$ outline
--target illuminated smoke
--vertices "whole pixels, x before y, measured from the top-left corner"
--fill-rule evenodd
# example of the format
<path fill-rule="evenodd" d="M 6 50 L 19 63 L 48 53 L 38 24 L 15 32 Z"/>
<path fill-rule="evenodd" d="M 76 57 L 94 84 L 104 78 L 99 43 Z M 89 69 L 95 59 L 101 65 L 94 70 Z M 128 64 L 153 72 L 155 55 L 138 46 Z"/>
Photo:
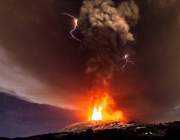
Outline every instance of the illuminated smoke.
<path fill-rule="evenodd" d="M 78 25 L 81 30 L 84 37 L 81 44 L 80 51 L 88 54 L 89 58 L 86 64 L 87 66 L 86 73 L 91 73 L 95 75 L 96 79 L 100 79 L 100 82 L 111 78 L 114 72 L 122 68 L 120 64 L 121 57 L 126 60 L 125 66 L 128 61 L 125 55 L 130 55 L 128 51 L 130 49 L 127 43 L 134 40 L 133 35 L 129 31 L 131 26 L 135 26 L 139 17 L 139 12 L 138 7 L 133 0 L 129 2 L 121 2 L 116 8 L 113 1 L 109 0 L 97 0 L 99 1 L 94 0 L 88 1 L 90 0 L 84 0 L 82 8 L 81 6 L 80 15 L 78 21 Z"/>
<path fill-rule="evenodd" d="M 123 2 L 116 7 L 113 1 L 109 0 L 85 0 L 81 8 L 79 17 L 78 22 L 78 26 L 81 30 L 81 32 L 84 37 L 81 43 L 80 50 L 81 52 L 86 53 L 89 57 L 86 64 L 87 66 L 85 73 L 92 75 L 92 82 L 90 86 L 89 93 L 91 100 L 90 112 L 94 106 L 98 105 L 98 107 L 102 107 L 102 103 L 101 101 L 105 96 L 109 94 L 108 85 L 107 80 L 112 78 L 114 72 L 124 68 L 128 62 L 135 64 L 127 59 L 130 54 L 131 50 L 128 46 L 128 42 L 134 41 L 133 35 L 129 31 L 131 26 L 135 26 L 139 17 L 139 11 L 137 6 L 134 1 L 127 2 Z M 109 97 L 111 100 L 107 100 L 105 108 L 101 110 L 106 112 L 106 116 L 112 114 L 118 114 L 117 120 L 124 118 L 121 111 L 115 112 L 111 109 L 110 105 L 114 104 L 113 100 L 110 95 Z M 121 60 L 125 60 L 125 63 L 122 68 Z"/>

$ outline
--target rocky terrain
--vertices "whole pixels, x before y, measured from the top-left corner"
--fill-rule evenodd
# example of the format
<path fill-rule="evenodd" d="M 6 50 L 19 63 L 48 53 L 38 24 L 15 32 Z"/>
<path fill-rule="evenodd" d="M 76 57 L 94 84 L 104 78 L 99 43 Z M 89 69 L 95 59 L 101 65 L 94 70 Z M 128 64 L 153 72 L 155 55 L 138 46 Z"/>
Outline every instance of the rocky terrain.
<path fill-rule="evenodd" d="M 91 121 L 87 122 L 74 124 L 60 130 L 55 133 L 51 133 L 47 134 L 23 138 L 14 138 L 14 140 L 20 140 L 18 139 L 25 140 L 76 140 L 180 140 L 180 121 L 171 122 L 167 123 L 155 124 L 137 124 L 133 122 L 126 123 L 116 122 L 110 122 L 94 121 Z M 0 138 L 0 140 L 7 140 L 7 138 Z"/>

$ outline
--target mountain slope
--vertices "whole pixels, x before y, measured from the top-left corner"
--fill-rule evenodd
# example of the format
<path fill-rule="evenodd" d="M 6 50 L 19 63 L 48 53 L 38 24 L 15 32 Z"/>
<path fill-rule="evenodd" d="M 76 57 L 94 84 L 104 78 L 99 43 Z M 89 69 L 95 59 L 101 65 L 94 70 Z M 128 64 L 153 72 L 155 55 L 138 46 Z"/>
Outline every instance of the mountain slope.
<path fill-rule="evenodd" d="M 51 133 L 47 134 L 34 136 L 23 138 L 15 138 L 12 140 L 180 140 L 180 121 L 171 122 L 167 123 L 155 124 L 142 124 L 130 123 L 126 123 L 107 121 L 106 122 L 100 121 L 88 121 L 90 122 L 79 123 L 73 124 L 64 128 L 61 130 L 55 133 Z M 0 140 L 5 140 L 5 138 L 0 138 Z"/>
<path fill-rule="evenodd" d="M 57 132 L 73 132 L 84 131 L 88 129 L 97 130 L 113 129 L 124 129 L 128 127 L 136 125 L 133 123 L 130 124 L 126 123 L 117 122 L 109 121 L 87 121 L 89 122 L 79 123 L 73 124 L 66 127 L 59 131 Z"/>

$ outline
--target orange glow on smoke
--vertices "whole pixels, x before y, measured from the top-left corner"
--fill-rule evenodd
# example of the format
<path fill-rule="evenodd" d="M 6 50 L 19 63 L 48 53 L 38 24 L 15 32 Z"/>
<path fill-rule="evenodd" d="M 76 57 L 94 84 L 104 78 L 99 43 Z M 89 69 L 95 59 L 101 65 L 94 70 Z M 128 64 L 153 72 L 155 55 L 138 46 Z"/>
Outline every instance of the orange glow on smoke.
<path fill-rule="evenodd" d="M 103 96 L 98 95 L 96 93 L 95 97 L 97 95 L 97 97 L 92 99 L 91 97 L 91 100 L 93 100 L 92 107 L 90 107 L 90 114 L 89 121 L 92 120 L 97 120 L 108 121 L 106 120 L 111 121 L 123 121 L 125 120 L 123 115 L 122 111 L 113 111 L 111 108 L 111 107 L 114 103 L 114 102 L 111 96 L 108 95 L 108 93 L 104 93 Z"/>

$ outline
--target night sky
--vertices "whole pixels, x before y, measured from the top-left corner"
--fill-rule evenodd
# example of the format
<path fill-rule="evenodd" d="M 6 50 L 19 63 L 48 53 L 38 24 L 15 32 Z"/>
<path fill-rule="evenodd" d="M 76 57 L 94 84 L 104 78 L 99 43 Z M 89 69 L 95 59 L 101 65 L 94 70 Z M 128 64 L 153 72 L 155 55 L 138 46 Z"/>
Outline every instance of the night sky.
<path fill-rule="evenodd" d="M 4 93 L 1 93 L 0 96 L 1 107 L 0 110 L 1 114 L 0 115 L 0 136 L 3 137 L 7 137 L 11 138 L 16 137 L 21 137 L 50 133 L 55 132 L 67 126 L 68 125 L 81 121 L 78 117 L 78 115 L 76 111 L 68 110 L 57 107 L 46 105 L 27 102 L 13 97 L 8 95 Z"/>
<path fill-rule="evenodd" d="M 0 137 L 22 137 L 53 132 L 55 132 L 68 125 L 73 123 L 86 121 L 88 119 L 86 115 L 88 108 L 87 87 L 88 79 L 85 73 L 86 68 L 87 56 L 79 52 L 79 47 L 82 43 L 70 37 L 69 31 L 74 27 L 74 22 L 72 18 L 61 14 L 63 11 L 71 14 L 78 18 L 80 8 L 82 4 L 81 0 L 75 1 L 67 0 L 7 0 L 5 1 L 0 1 Z M 125 67 L 124 72 L 120 71 L 115 73 L 112 79 L 108 81 L 110 85 L 110 95 L 114 98 L 116 109 L 121 110 L 127 119 L 133 121 L 140 123 L 155 123 L 180 120 L 180 66 L 179 62 L 180 58 L 180 9 L 180 1 L 176 0 L 135 0 L 140 10 L 140 19 L 135 27 L 131 28 L 130 32 L 134 35 L 135 41 L 129 44 L 131 48 L 136 53 L 129 58 L 136 64 L 134 65 L 129 64 Z M 78 38 L 83 39 L 80 29 L 78 28 L 74 33 Z M 123 0 L 115 0 L 116 5 Z"/>

